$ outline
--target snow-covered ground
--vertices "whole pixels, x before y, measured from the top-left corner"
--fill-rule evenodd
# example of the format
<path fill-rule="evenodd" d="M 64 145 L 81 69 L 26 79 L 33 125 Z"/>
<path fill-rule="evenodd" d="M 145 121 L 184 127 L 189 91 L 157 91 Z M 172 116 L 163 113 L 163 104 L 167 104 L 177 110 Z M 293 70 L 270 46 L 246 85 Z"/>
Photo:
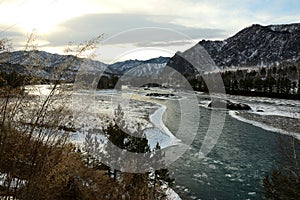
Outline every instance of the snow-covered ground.
<path fill-rule="evenodd" d="M 246 117 L 238 112 L 236 111 L 229 111 L 229 115 L 234 118 L 241 121 L 248 123 L 261 128 L 268 131 L 275 132 L 287 135 L 289 135 L 293 136 L 299 140 L 300 140 L 300 133 L 293 131 L 289 131 L 281 125 L 279 124 L 274 125 L 276 124 L 269 123 L 265 121 L 254 118 L 257 120 L 254 120 L 251 116 Z M 268 116 L 270 119 L 270 121 L 277 121 L 279 120 L 274 120 L 274 116 Z M 284 123 L 283 119 L 281 123 Z M 298 124 L 300 121 L 300 119 L 299 121 Z"/>
<path fill-rule="evenodd" d="M 133 133 L 139 125 L 144 131 L 149 142 L 150 147 L 154 147 L 158 142 L 162 148 L 168 147 L 180 142 L 163 123 L 163 115 L 167 108 L 164 105 L 158 104 L 150 97 L 146 97 L 145 93 L 142 89 L 140 90 L 133 89 L 133 90 L 122 91 L 122 92 L 114 90 L 103 90 L 95 92 L 92 96 L 87 96 L 83 94 L 77 93 L 75 98 L 82 98 L 83 104 L 79 103 L 74 106 L 73 104 L 73 109 L 75 109 L 75 117 L 76 127 L 78 127 L 78 133 L 73 136 L 74 142 L 79 143 L 84 141 L 84 133 L 86 133 L 92 129 L 101 130 L 102 127 L 107 125 L 114 117 L 114 111 L 120 103 L 121 106 L 124 113 L 124 118 L 127 128 Z M 90 98 L 94 101 L 89 102 Z M 80 102 L 78 99 L 74 101 Z"/>
<path fill-rule="evenodd" d="M 73 113 L 73 120 L 76 132 L 71 137 L 71 141 L 80 145 L 85 141 L 85 137 L 87 133 L 92 131 L 98 140 L 105 140 L 105 136 L 101 135 L 101 130 L 114 120 L 114 112 L 117 108 L 120 104 L 124 115 L 124 119 L 126 126 L 126 130 L 129 130 L 131 134 L 138 131 L 137 126 L 146 133 L 150 146 L 154 147 L 158 141 L 162 148 L 174 145 L 180 142 L 163 123 L 163 115 L 167 108 L 167 107 L 161 104 L 157 103 L 156 98 L 146 96 L 147 93 L 153 93 L 157 92 L 164 93 L 172 93 L 175 91 L 166 89 L 152 88 L 146 91 L 142 88 L 127 88 L 121 91 L 117 90 L 102 90 L 90 91 L 86 90 L 78 91 L 73 91 L 72 101 L 67 95 L 61 97 L 63 102 L 65 103 L 65 109 Z M 37 85 L 35 86 L 27 86 L 26 91 L 28 94 L 39 97 L 46 97 L 52 90 L 53 86 L 49 85 Z M 45 98 L 41 98 L 41 103 Z"/>
<path fill-rule="evenodd" d="M 7 173 L 1 173 L 0 171 L 0 186 L 8 187 L 12 190 L 19 188 L 24 185 L 25 185 L 26 181 L 15 178 L 10 178 Z"/>
<path fill-rule="evenodd" d="M 151 116 L 150 114 L 150 122 L 153 124 L 155 128 L 146 130 L 146 135 L 149 142 L 151 149 L 153 146 L 153 149 L 158 142 L 162 148 L 165 148 L 174 145 L 178 144 L 180 141 L 181 140 L 177 139 L 165 125 L 162 118 L 165 111 L 166 111 L 167 107 L 163 105 L 161 105 L 161 107 L 155 111 Z"/>
<path fill-rule="evenodd" d="M 226 95 L 214 94 L 210 97 L 214 97 L 228 100 L 235 103 L 243 103 L 248 105 L 251 107 L 251 111 L 230 111 L 228 112 L 230 116 L 236 119 L 262 128 L 269 131 L 276 132 L 283 134 L 292 135 L 300 139 L 300 134 L 299 130 L 296 125 L 300 123 L 300 101 L 295 100 L 277 99 L 262 97 L 255 97 L 232 95 Z M 198 104 L 203 107 L 207 107 L 210 101 L 206 99 L 203 100 Z"/>
<path fill-rule="evenodd" d="M 181 200 L 180 196 L 173 190 L 173 189 L 169 188 L 166 190 L 167 200 Z"/>

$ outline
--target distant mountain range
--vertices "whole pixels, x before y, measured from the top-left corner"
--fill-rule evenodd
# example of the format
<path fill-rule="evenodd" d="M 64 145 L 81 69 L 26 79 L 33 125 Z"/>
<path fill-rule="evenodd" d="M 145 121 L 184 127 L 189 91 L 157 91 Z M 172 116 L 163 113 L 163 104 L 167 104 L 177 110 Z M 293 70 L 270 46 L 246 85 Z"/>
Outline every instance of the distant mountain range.
<path fill-rule="evenodd" d="M 29 73 L 35 76 L 43 77 L 50 80 L 58 78 L 53 76 L 53 72 L 61 66 L 69 65 L 65 70 L 62 78 L 67 81 L 74 81 L 75 75 L 83 64 L 89 71 L 98 70 L 105 71 L 105 75 L 109 77 L 113 75 L 118 76 L 125 74 L 132 76 L 144 77 L 152 74 L 159 75 L 167 65 L 175 69 L 179 72 L 186 76 L 193 75 L 198 72 L 213 71 L 218 67 L 222 69 L 226 68 L 263 67 L 288 61 L 293 62 L 300 59 L 300 23 L 295 24 L 263 26 L 256 24 L 242 30 L 233 36 L 222 41 L 211 41 L 203 40 L 194 46 L 184 52 L 178 52 L 171 58 L 164 57 L 154 58 L 146 61 L 136 60 L 129 60 L 108 65 L 101 62 L 88 59 L 79 58 L 71 55 L 63 55 L 53 54 L 42 51 L 18 51 L 0 54 L 0 71 L 7 73 L 14 71 L 21 74 Z"/>
<path fill-rule="evenodd" d="M 152 64 L 154 66 L 164 65 L 168 62 L 170 58 L 168 57 L 157 57 L 159 58 L 154 58 L 147 60 L 128 60 L 120 62 L 119 62 L 109 65 L 109 68 L 113 71 L 118 74 L 123 74 L 127 72 L 136 67 L 141 66 L 147 66 L 147 64 L 150 68 Z"/>
<path fill-rule="evenodd" d="M 120 76 L 126 73 L 131 76 L 146 76 L 149 74 L 153 74 L 154 71 L 158 73 L 162 70 L 170 58 L 166 57 L 162 57 L 154 58 L 147 60 L 127 60 L 122 62 L 118 62 L 110 65 L 97 61 L 89 59 L 80 58 L 72 55 L 62 55 L 49 53 L 44 51 L 39 51 L 36 50 L 32 51 L 18 51 L 7 53 L 0 53 L 0 71 L 7 73 L 15 72 L 19 74 L 26 75 L 30 74 L 31 75 L 44 78 L 48 80 L 54 80 L 59 77 L 53 77 L 55 71 L 63 67 L 64 71 L 62 79 L 70 82 L 74 81 L 76 74 L 80 68 L 86 70 L 90 73 L 99 71 L 104 72 L 105 76 L 109 77 L 113 75 Z"/>
<path fill-rule="evenodd" d="M 101 71 L 105 70 L 106 74 L 112 74 L 113 72 L 107 68 L 107 65 L 101 62 L 89 59 L 85 59 L 81 58 L 71 55 L 66 55 L 52 54 L 47 52 L 34 50 L 35 51 L 17 51 L 8 53 L 4 53 L 0 54 L 0 63 L 1 71 L 7 73 L 15 72 L 24 75 L 29 75 L 38 77 L 43 78 L 49 80 L 54 80 L 61 79 L 70 82 L 74 81 L 77 73 L 81 66 L 86 66 L 84 67 L 92 72 L 101 70 Z"/>

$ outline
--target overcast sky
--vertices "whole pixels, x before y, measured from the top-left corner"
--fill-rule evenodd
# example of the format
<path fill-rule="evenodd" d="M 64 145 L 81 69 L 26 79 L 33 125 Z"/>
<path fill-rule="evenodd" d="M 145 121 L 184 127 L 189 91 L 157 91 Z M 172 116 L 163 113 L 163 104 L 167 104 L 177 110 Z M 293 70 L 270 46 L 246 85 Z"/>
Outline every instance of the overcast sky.
<path fill-rule="evenodd" d="M 99 35 L 104 34 L 102 39 L 96 51 L 99 59 L 105 62 L 110 62 L 132 58 L 144 59 L 161 55 L 170 56 L 177 51 L 182 51 L 192 46 L 203 39 L 216 40 L 228 38 L 240 30 L 252 24 L 260 24 L 264 25 L 300 22 L 300 0 L 294 0 L 169 0 L 55 0 L 0 0 L 0 37 L 11 39 L 16 50 L 23 49 L 28 34 L 35 30 L 37 37 L 36 43 L 39 45 L 39 49 L 55 53 L 63 53 L 63 50 L 69 42 L 80 42 L 88 40 Z"/>

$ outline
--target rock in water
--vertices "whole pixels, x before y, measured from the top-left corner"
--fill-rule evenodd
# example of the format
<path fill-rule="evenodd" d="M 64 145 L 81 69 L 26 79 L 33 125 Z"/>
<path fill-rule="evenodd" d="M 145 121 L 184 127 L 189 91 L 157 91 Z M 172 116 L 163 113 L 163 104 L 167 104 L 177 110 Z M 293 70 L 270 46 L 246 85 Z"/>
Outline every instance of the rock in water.
<path fill-rule="evenodd" d="M 214 99 L 210 102 L 212 103 L 209 103 L 208 107 L 215 108 L 222 108 L 232 110 L 251 110 L 251 107 L 249 105 L 241 103 L 234 103 L 228 100 L 216 99 Z"/>

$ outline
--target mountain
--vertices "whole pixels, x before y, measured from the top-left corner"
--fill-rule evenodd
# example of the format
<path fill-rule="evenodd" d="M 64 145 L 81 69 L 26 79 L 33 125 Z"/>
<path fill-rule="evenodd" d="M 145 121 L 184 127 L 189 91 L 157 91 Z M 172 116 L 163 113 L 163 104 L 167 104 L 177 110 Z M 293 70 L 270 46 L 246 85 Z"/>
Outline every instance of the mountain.
<path fill-rule="evenodd" d="M 0 54 L 0 71 L 7 73 L 15 72 L 18 74 L 27 75 L 31 75 L 49 80 L 55 80 L 61 77 L 54 77 L 54 72 L 63 67 L 64 69 L 62 79 L 69 82 L 73 82 L 79 69 L 84 69 L 91 74 L 95 74 L 104 71 L 104 75 L 108 77 L 115 75 L 120 76 L 127 73 L 127 76 L 146 76 L 160 73 L 170 59 L 167 57 L 163 57 L 153 58 L 145 61 L 139 60 L 129 60 L 108 65 L 101 62 L 89 59 L 81 58 L 71 55 L 65 55 L 53 54 L 43 51 L 33 50 L 35 51 L 18 51 Z"/>
<path fill-rule="evenodd" d="M 130 68 L 130 70 L 127 70 L 122 77 L 123 79 L 135 77 L 158 77 L 163 71 L 165 69 L 166 63 L 142 63 L 142 64 Z"/>
<path fill-rule="evenodd" d="M 34 76 L 49 80 L 55 80 L 60 79 L 64 80 L 68 82 L 73 82 L 79 69 L 84 69 L 90 73 L 99 72 L 105 71 L 105 75 L 109 75 L 113 73 L 108 67 L 107 65 L 101 62 L 89 59 L 85 59 L 81 58 L 71 55 L 65 55 L 53 54 L 43 51 L 39 51 L 36 50 L 32 51 L 16 51 L 7 53 L 0 53 L 0 71 L 7 73 L 17 72 L 17 74 L 28 75 Z M 56 76 L 60 73 L 53 73 L 58 71 L 62 70 L 61 77 Z"/>
<path fill-rule="evenodd" d="M 186 77 L 200 73 L 204 73 L 209 71 L 213 71 L 217 70 L 217 66 L 216 68 L 214 61 L 210 58 L 210 56 L 206 50 L 200 45 L 196 45 L 182 53 L 178 52 L 171 58 L 167 64 L 167 66 L 174 69 Z"/>
<path fill-rule="evenodd" d="M 203 41 L 199 42 L 208 52 L 217 65 L 223 67 L 230 67 L 235 66 L 239 67 L 248 66 L 263 66 L 285 60 L 292 60 L 299 59 L 300 55 L 300 22 L 299 24 L 279 25 L 262 26 L 256 24 L 242 30 L 232 37 L 220 42 Z"/>
<path fill-rule="evenodd" d="M 183 53 L 177 52 L 174 57 L 173 56 L 167 64 L 175 69 L 179 69 L 181 73 L 190 74 L 195 70 L 192 66 L 198 67 L 195 63 L 192 65 L 189 59 L 186 59 L 186 55 L 182 58 L 182 54 L 188 54 L 190 56 L 206 57 L 207 55 L 202 52 L 199 54 L 196 49 L 201 49 L 200 45 L 205 49 L 217 66 L 221 68 L 240 67 L 261 67 L 279 63 L 283 61 L 292 61 L 300 59 L 300 23 L 295 24 L 281 25 L 274 25 L 264 26 L 256 24 L 242 30 L 233 36 L 223 41 L 211 41 L 203 40 L 190 49 Z"/>
<path fill-rule="evenodd" d="M 137 69 L 134 70 L 136 75 L 140 74 L 144 74 L 145 71 L 151 71 L 151 67 L 158 68 L 159 68 L 159 66 L 163 67 L 169 60 L 171 58 L 167 57 L 157 57 L 159 58 L 154 58 L 147 60 L 144 61 L 140 60 L 128 60 L 121 62 L 119 62 L 109 65 L 109 68 L 113 71 L 118 74 L 124 74 L 129 71 L 139 66 L 143 66 L 140 71 Z M 144 69 L 147 68 L 149 69 Z"/>

